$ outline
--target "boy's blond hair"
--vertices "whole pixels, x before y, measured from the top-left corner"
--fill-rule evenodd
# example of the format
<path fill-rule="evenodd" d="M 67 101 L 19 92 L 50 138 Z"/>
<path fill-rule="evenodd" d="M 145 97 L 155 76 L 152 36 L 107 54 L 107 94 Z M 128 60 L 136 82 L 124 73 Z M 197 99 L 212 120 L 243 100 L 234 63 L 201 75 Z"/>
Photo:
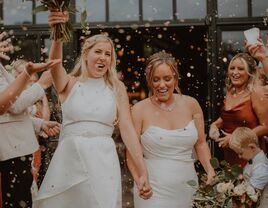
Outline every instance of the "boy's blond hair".
<path fill-rule="evenodd" d="M 258 138 L 256 134 L 252 129 L 245 127 L 237 127 L 232 134 L 229 144 L 229 147 L 235 151 L 237 152 L 243 148 L 249 147 L 247 146 L 250 144 L 256 144 L 258 148 L 259 147 Z"/>

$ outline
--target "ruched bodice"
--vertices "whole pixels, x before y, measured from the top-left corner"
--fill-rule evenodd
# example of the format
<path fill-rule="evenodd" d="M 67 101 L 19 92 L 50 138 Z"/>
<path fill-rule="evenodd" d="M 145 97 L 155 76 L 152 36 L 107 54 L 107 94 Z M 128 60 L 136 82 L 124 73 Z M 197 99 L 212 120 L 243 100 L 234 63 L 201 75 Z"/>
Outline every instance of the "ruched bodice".
<path fill-rule="evenodd" d="M 154 208 L 158 207 L 179 208 L 190 208 L 194 189 L 187 184 L 188 181 L 193 180 L 197 181 L 197 177 L 194 166 L 194 160 L 192 157 L 193 149 L 198 137 L 194 121 L 192 119 L 185 127 L 180 129 L 170 130 L 150 125 L 141 136 L 141 141 L 143 148 L 144 157 L 149 176 L 150 184 L 152 186 L 153 196 L 148 200 L 144 200 L 139 197 L 135 191 L 134 196 L 135 208 Z"/>
<path fill-rule="evenodd" d="M 197 138 L 197 132 L 193 121 L 192 119 L 185 127 L 180 129 L 170 130 L 165 129 L 155 126 L 149 126 L 146 131 L 142 134 L 141 138 L 141 142 L 143 146 L 144 156 L 147 159 L 154 159 L 152 158 L 161 159 L 159 158 L 166 159 L 170 159 L 183 161 L 187 162 L 188 161 L 193 162 L 192 155 L 193 146 L 196 142 Z"/>

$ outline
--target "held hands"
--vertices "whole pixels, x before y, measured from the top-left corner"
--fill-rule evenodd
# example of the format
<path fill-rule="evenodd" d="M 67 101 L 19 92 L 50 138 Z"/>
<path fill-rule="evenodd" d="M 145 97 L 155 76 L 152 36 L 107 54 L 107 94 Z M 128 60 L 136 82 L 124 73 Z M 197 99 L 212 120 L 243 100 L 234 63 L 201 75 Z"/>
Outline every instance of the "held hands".
<path fill-rule="evenodd" d="M 46 138 L 50 136 L 57 136 L 55 135 L 59 134 L 60 130 L 60 124 L 58 122 L 54 121 L 44 121 L 41 127 L 42 132 L 41 132 L 40 136 L 44 136 L 42 137 Z"/>
<path fill-rule="evenodd" d="M 5 40 L 3 39 L 7 37 L 7 33 L 6 32 L 2 32 L 0 35 L 0 59 L 9 60 L 10 60 L 10 58 L 7 54 L 6 56 L 6 53 L 9 52 L 13 51 L 13 47 L 11 43 L 11 40 L 9 39 L 5 39 Z"/>
<path fill-rule="evenodd" d="M 152 195 L 153 194 L 152 189 L 149 183 L 148 177 L 144 175 L 143 175 L 137 179 L 139 180 L 137 181 L 136 182 L 139 192 L 139 196 L 144 199 L 149 199 Z"/>
<path fill-rule="evenodd" d="M 69 18 L 69 12 L 65 11 L 64 12 L 56 11 L 50 11 L 50 13 L 48 17 L 48 24 L 50 27 L 54 27 L 56 24 L 68 22 Z"/>

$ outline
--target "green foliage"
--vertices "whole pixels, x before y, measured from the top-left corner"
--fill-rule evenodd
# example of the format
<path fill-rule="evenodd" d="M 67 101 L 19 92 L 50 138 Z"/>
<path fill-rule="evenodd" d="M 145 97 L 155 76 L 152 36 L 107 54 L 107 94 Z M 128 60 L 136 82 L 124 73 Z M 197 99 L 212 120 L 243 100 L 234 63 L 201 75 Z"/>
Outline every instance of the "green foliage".
<path fill-rule="evenodd" d="M 212 158 L 210 162 L 215 170 L 216 174 L 210 184 L 206 184 L 206 175 L 201 175 L 200 177 L 201 181 L 199 186 L 191 180 L 187 183 L 197 190 L 194 196 L 193 205 L 194 208 L 231 208 L 235 205 L 247 207 L 251 207 L 252 205 L 257 203 L 259 199 L 260 193 L 248 184 L 244 179 L 242 174 L 243 172 L 243 168 L 237 165 L 231 166 L 225 161 L 219 162 L 217 158 Z"/>

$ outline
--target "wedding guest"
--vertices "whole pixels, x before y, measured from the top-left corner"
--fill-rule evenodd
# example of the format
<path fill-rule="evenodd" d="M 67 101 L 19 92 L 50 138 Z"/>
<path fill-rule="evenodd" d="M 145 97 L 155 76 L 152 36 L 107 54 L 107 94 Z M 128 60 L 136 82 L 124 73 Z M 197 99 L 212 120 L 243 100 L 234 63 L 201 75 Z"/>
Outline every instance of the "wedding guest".
<path fill-rule="evenodd" d="M 28 109 L 31 116 L 43 119 L 47 121 L 51 120 L 50 119 L 50 111 L 48 101 L 46 94 L 44 94 L 44 95 L 40 100 L 36 101 L 34 105 L 29 107 Z M 47 135 L 42 132 L 38 135 L 37 136 L 40 147 L 33 155 L 33 171 L 32 169 L 34 181 L 38 184 L 39 174 L 40 167 L 43 160 L 42 161 L 41 147 L 41 143 L 40 145 L 41 140 L 46 139 Z M 27 61 L 23 59 L 19 59 L 17 60 L 11 64 L 12 71 L 15 77 L 16 77 L 21 73 L 22 73 L 24 68 L 27 63 Z M 47 88 L 51 86 L 52 86 L 52 79 L 50 71 L 45 71 L 42 75 L 40 79 L 47 83 Z M 39 78 L 37 73 L 34 73 L 29 80 L 29 82 L 28 86 L 30 86 L 38 81 Z"/>
<path fill-rule="evenodd" d="M 233 150 L 229 148 L 229 141 L 232 135 L 232 132 L 238 127 L 249 127 L 260 137 L 268 134 L 268 121 L 267 112 L 268 108 L 266 107 L 268 103 L 260 97 L 259 93 L 256 93 L 255 89 L 259 81 L 256 71 L 256 63 L 252 57 L 246 53 L 239 53 L 232 58 L 228 67 L 226 85 L 226 94 L 223 105 L 220 112 L 220 117 L 210 125 L 209 136 L 217 142 L 218 142 L 219 146 L 223 148 L 224 156 L 224 160 L 231 164 L 239 164 L 245 167 L 246 162 L 243 158 L 239 158 L 237 154 Z M 221 129 L 224 136 L 220 137 L 219 129 Z"/>
<path fill-rule="evenodd" d="M 27 83 L 27 81 L 33 73 L 41 71 L 59 63 L 59 60 L 52 60 L 45 63 L 32 63 L 30 62 L 26 64 L 23 72 L 15 80 L 4 68 L 0 63 L 0 104 L 1 108 L 0 123 L 0 144 L 0 167 L 1 177 L 2 199 L 2 207 L 31 207 L 32 203 L 31 194 L 32 177 L 31 168 L 31 154 L 38 148 L 34 131 L 40 131 L 41 129 L 51 136 L 59 132 L 59 124 L 56 122 L 43 122 L 42 120 L 38 119 L 31 120 L 27 111 L 28 106 L 31 106 L 44 92 L 41 81 L 26 90 L 23 90 Z M 6 58 L 6 54 L 0 56 Z M 0 49 L 3 44 L 0 43 Z"/>
<path fill-rule="evenodd" d="M 238 155 L 240 157 L 248 161 L 248 162 L 244 169 L 244 176 L 246 180 L 250 183 L 250 185 L 256 189 L 262 190 L 267 189 L 263 192 L 263 196 L 261 198 L 261 202 L 259 207 L 267 207 L 268 197 L 267 198 L 268 182 L 268 160 L 265 154 L 260 148 L 257 135 L 254 131 L 246 127 L 238 127 L 233 133 L 229 145 Z"/>
<path fill-rule="evenodd" d="M 62 64 L 55 66 L 51 71 L 54 85 L 58 93 L 61 102 L 63 119 L 60 141 L 52 159 L 38 194 L 35 200 L 35 207 L 42 208 L 60 207 L 69 208 L 77 207 L 81 208 L 96 207 L 122 208 L 121 194 L 121 176 L 119 163 L 114 141 L 111 137 L 114 129 L 114 124 L 118 121 L 121 137 L 132 155 L 137 166 L 139 175 L 137 180 L 140 193 L 142 197 L 146 197 L 151 190 L 148 182 L 147 171 L 142 156 L 141 148 L 139 144 L 137 135 L 133 126 L 129 106 L 129 102 L 125 86 L 117 77 L 116 68 L 116 55 L 114 45 L 110 38 L 102 34 L 99 34 L 86 39 L 81 50 L 81 56 L 72 73 L 68 76 Z M 51 27 L 68 20 L 68 13 L 58 12 L 50 12 L 48 22 Z M 50 59 L 62 58 L 62 42 L 59 40 L 53 40 L 49 55 Z"/>
<path fill-rule="evenodd" d="M 165 52 L 158 52 L 149 57 L 146 68 L 146 75 L 147 85 L 150 92 L 149 97 L 139 102 L 133 106 L 132 115 L 134 123 L 137 133 L 141 136 L 140 141 L 143 147 L 143 152 L 153 192 L 152 198 L 145 200 L 141 200 L 134 191 L 134 203 L 136 208 L 175 207 L 192 207 L 192 198 L 195 191 L 187 183 L 187 181 L 194 180 L 198 181 L 196 172 L 194 166 L 193 149 L 196 151 L 198 158 L 206 171 L 209 183 L 215 173 L 210 163 L 211 154 L 205 138 L 203 113 L 197 100 L 192 97 L 182 94 L 178 86 L 179 75 L 176 62 L 173 56 Z M 135 180 L 137 180 L 139 175 L 136 166 L 133 162 L 133 157 L 127 152 L 127 164 Z"/>

